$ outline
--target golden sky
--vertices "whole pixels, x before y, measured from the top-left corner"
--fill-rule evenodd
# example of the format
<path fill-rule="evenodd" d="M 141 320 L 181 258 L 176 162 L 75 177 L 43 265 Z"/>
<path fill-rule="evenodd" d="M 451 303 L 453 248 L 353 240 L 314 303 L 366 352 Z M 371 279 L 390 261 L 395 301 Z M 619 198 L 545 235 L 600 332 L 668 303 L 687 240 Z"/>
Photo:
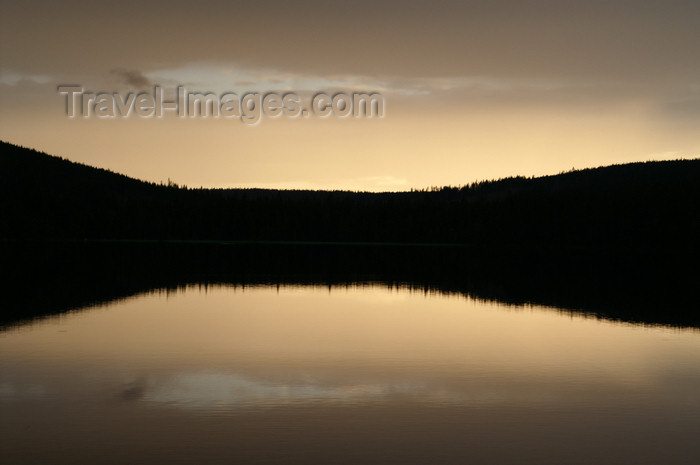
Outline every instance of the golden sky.
<path fill-rule="evenodd" d="M 0 139 L 151 181 L 171 180 L 188 186 L 318 188 L 377 190 L 401 190 L 516 175 L 537 175 L 615 163 L 700 156 L 700 1 L 395 1 L 226 1 L 56 2 L 51 1 L 0 2 Z M 298 118 L 264 119 L 254 127 L 229 119 L 66 118 L 58 84 L 78 84 L 91 91 L 119 92 L 151 90 L 156 83 L 169 90 L 181 84 L 198 91 L 249 93 L 294 91 L 303 94 L 326 90 L 381 92 L 386 101 L 384 119 Z"/>

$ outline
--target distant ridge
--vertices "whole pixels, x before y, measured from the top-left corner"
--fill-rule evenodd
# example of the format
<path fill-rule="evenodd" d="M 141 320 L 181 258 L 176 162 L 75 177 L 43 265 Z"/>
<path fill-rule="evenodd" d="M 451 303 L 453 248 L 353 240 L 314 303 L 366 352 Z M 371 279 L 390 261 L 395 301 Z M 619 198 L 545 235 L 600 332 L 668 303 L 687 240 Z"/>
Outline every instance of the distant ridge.
<path fill-rule="evenodd" d="M 698 240 L 700 228 L 700 160 L 635 163 L 583 170 L 530 179 L 519 177 L 416 192 L 384 193 L 359 193 L 336 191 L 287 191 L 260 189 L 193 189 L 144 182 L 2 142 L 0 146 L 0 289 L 0 327 L 151 289 L 173 288 L 191 283 L 362 285 L 367 282 L 466 295 L 509 303 L 549 305 L 622 321 L 700 327 L 696 290 L 700 277 Z"/>
<path fill-rule="evenodd" d="M 518 177 L 422 191 L 390 193 L 255 189 L 198 189 L 150 183 L 3 142 L 0 147 L 0 238 L 8 240 L 37 239 L 66 240 L 78 239 L 279 241 L 462 244 L 477 246 L 653 247 L 665 249 L 694 244 L 700 232 L 700 159 L 635 163 L 580 170 L 535 178 Z"/>

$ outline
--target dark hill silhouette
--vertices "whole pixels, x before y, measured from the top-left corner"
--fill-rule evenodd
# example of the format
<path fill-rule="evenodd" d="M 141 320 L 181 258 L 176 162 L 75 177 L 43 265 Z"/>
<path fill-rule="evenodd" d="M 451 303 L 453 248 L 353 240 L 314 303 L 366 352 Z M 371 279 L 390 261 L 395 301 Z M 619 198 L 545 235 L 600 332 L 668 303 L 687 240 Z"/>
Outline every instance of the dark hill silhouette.
<path fill-rule="evenodd" d="M 698 239 L 700 232 L 700 160 L 637 163 L 583 170 L 530 179 L 519 177 L 423 191 L 393 193 L 244 189 L 195 189 L 144 182 L 2 142 L 0 158 L 0 326 L 145 291 L 201 283 L 343 285 L 370 282 L 462 294 L 505 302 L 543 304 L 625 321 L 700 327 L 696 290 L 699 281 Z"/>
<path fill-rule="evenodd" d="M 583 170 L 535 178 L 513 178 L 475 183 L 467 186 L 394 193 L 245 189 L 197 189 L 144 182 L 102 169 L 94 168 L 3 142 L 0 148 L 0 239 L 74 239 L 291 241 L 467 244 L 477 246 L 540 246 L 673 249 L 694 244 L 700 232 L 700 160 L 688 160 L 636 163 Z"/>

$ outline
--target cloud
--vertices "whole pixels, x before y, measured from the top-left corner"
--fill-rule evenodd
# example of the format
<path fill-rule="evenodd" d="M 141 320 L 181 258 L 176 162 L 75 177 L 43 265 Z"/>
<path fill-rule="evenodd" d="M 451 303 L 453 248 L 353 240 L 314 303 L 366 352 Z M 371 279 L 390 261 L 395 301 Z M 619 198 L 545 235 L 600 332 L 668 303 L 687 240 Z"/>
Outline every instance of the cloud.
<path fill-rule="evenodd" d="M 666 102 L 662 105 L 660 113 L 673 119 L 680 119 L 694 121 L 700 120 L 700 96 L 686 96 L 686 97 Z"/>
<path fill-rule="evenodd" d="M 144 88 L 151 87 L 152 85 L 151 81 L 141 72 L 137 70 L 129 70 L 120 68 L 110 70 L 109 74 L 115 77 L 124 83 L 132 87 L 139 88 Z"/>
<path fill-rule="evenodd" d="M 390 187 L 405 186 L 409 183 L 406 179 L 393 177 L 394 176 L 369 176 L 369 177 L 358 178 L 359 183 L 365 185 L 369 188 L 379 188 Z"/>
<path fill-rule="evenodd" d="M 181 67 L 193 61 L 226 62 L 232 60 L 262 68 L 269 67 L 322 75 L 358 73 L 419 77 L 427 73 L 434 76 L 478 75 L 522 78 L 557 77 L 616 78 L 633 81 L 655 82 L 661 85 L 676 80 L 692 81 L 700 70 L 695 33 L 700 4 L 695 0 L 604 1 L 570 2 L 543 0 L 535 10 L 528 2 L 505 0 L 486 2 L 442 1 L 437 4 L 413 1 L 409 8 L 363 0 L 352 2 L 296 1 L 293 8 L 284 0 L 264 2 L 233 2 L 221 0 L 205 0 L 194 7 L 189 2 L 157 0 L 145 2 L 127 0 L 123 9 L 114 10 L 107 4 L 84 5 L 44 0 L 27 0 L 4 6 L 0 31 L 0 60 L 7 69 L 30 74 L 85 74 L 117 68 L 141 70 L 148 75 L 160 69 Z M 152 28 L 152 18 L 168 11 L 157 28 Z M 139 33 L 123 34 L 124 23 Z M 246 18 L 231 27 L 231 18 Z"/>
<path fill-rule="evenodd" d="M 27 81 L 40 84 L 44 84 L 51 81 L 53 79 L 49 76 L 43 75 L 26 75 L 15 73 L 0 74 L 0 83 L 8 85 L 15 85 L 23 83 Z"/>

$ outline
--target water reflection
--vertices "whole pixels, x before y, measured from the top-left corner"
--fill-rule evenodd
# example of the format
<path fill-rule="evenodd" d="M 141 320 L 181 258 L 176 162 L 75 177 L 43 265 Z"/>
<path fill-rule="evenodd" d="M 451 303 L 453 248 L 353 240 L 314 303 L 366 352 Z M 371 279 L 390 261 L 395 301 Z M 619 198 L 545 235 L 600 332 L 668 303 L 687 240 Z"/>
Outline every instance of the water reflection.
<path fill-rule="evenodd" d="M 357 403 L 380 399 L 408 393 L 420 392 L 421 386 L 369 384 L 356 384 L 336 386 L 327 386 L 311 382 L 290 384 L 286 383 L 273 383 L 266 380 L 250 378 L 240 374 L 208 373 L 178 374 L 162 384 L 157 383 L 153 384 L 145 383 L 137 386 L 140 401 L 169 404 L 189 408 L 219 409 L 226 408 L 266 406 L 282 406 L 291 404 L 324 402 Z M 126 392 L 134 392 L 131 386 Z"/>
<path fill-rule="evenodd" d="M 686 264 L 673 262 L 688 258 L 659 256 L 652 253 L 626 255 L 623 250 L 612 254 L 604 250 L 555 249 L 519 250 L 515 249 L 477 250 L 466 247 L 396 247 L 309 245 L 256 245 L 100 243 L 0 244 L 7 274 L 0 281 L 0 328 L 89 306 L 126 298 L 157 289 L 173 290 L 194 284 L 205 289 L 212 285 L 227 284 L 240 286 L 271 285 L 310 285 L 331 288 L 379 284 L 388 288 L 410 289 L 427 294 L 457 295 L 517 305 L 537 305 L 591 317 L 645 324 L 700 328 L 695 289 L 697 280 Z"/>
<path fill-rule="evenodd" d="M 0 452 L 13 463 L 124 463 L 137 456 L 150 463 L 219 463 L 233 456 L 245 463 L 460 463 L 518 463 L 524 457 L 540 463 L 655 463 L 674 450 L 674 463 L 694 463 L 700 448 L 692 439 L 700 429 L 700 331 L 639 326 L 562 314 L 538 307 L 511 307 L 456 295 L 428 294 L 378 286 L 333 287 L 317 286 L 240 286 L 220 285 L 154 292 L 0 332 L 0 431 L 4 439 Z"/>

